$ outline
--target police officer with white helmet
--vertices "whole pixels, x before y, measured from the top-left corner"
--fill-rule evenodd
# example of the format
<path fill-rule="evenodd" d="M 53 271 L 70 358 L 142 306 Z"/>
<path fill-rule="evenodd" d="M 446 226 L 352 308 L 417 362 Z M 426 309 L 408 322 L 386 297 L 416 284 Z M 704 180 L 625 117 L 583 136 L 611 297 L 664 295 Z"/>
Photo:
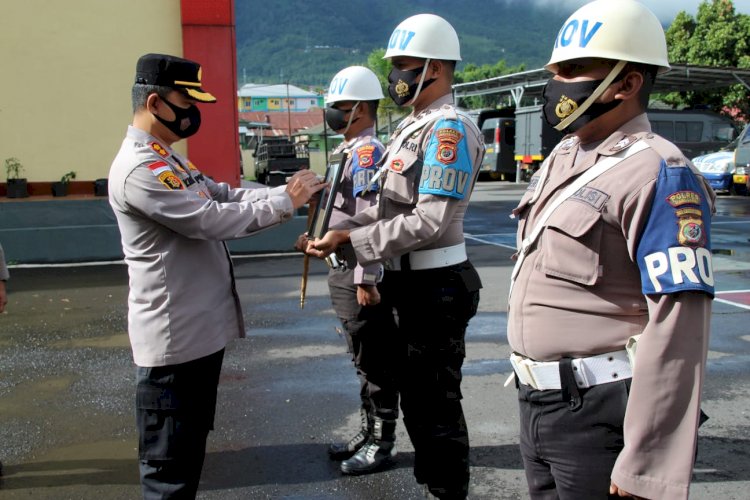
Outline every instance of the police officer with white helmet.
<path fill-rule="evenodd" d="M 331 444 L 328 451 L 331 459 L 340 460 L 342 473 L 355 475 L 373 472 L 390 462 L 390 458 L 395 455 L 396 422 L 398 417 L 398 390 L 396 384 L 396 368 L 389 355 L 396 340 L 395 318 L 391 309 L 381 302 L 377 284 L 382 277 L 382 267 L 379 263 L 363 266 L 354 261 L 329 270 L 328 283 L 333 306 L 340 321 L 360 382 L 360 429 L 348 442 Z M 331 81 L 326 99 L 325 119 L 329 127 L 336 132 L 344 135 L 344 140 L 333 152 L 347 154 L 341 180 L 335 195 L 330 224 L 335 225 L 377 203 L 378 185 L 371 182 L 385 148 L 377 138 L 375 128 L 379 100 L 384 97 L 378 76 L 369 69 L 361 66 L 351 66 L 339 71 Z M 304 250 L 307 245 L 307 237 L 298 240 L 297 248 Z"/>
<path fill-rule="evenodd" d="M 481 281 L 467 257 L 463 234 L 463 219 L 484 153 L 480 132 L 469 118 L 458 111 L 453 104 L 451 87 L 455 63 L 461 59 L 458 35 L 446 20 L 431 14 L 419 14 L 406 19 L 392 33 L 385 56 L 393 64 L 389 79 L 389 95 L 396 104 L 413 108 L 391 137 L 380 170 L 381 193 L 378 205 L 356 215 L 308 246 L 308 254 L 324 257 L 346 242 L 350 242 L 360 264 L 384 263 L 385 274 L 381 287 L 383 301 L 397 311 L 399 344 L 393 345 L 392 354 L 400 369 L 399 385 L 404 422 L 415 450 L 414 476 L 429 494 L 442 499 L 462 499 L 467 497 L 469 477 L 469 438 L 461 404 L 461 369 L 465 353 L 465 333 L 468 322 L 477 310 Z"/>
<path fill-rule="evenodd" d="M 519 219 L 517 260 L 512 277 L 509 301 L 508 336 L 519 393 L 521 425 L 520 446 L 532 499 L 626 497 L 660 499 L 687 499 L 700 417 L 700 397 L 706 359 L 714 282 L 711 264 L 710 225 L 714 196 L 710 188 L 676 146 L 652 132 L 645 112 L 656 75 L 669 70 L 664 32 L 658 18 L 636 0 L 596 0 L 581 7 L 567 20 L 557 36 L 547 69 L 554 74 L 544 90 L 546 121 L 559 130 L 568 132 L 531 182 L 514 213 Z"/>

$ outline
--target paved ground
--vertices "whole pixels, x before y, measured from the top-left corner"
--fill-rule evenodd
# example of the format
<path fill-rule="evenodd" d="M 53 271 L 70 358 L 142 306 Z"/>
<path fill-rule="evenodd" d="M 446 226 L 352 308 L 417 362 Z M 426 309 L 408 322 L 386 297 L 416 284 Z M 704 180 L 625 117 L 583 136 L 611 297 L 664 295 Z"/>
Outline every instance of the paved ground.
<path fill-rule="evenodd" d="M 66 268 L 12 269 L 8 313 L 0 316 L 0 459 L 5 463 L 5 474 L 0 481 L 0 499 L 126 499 L 139 497 L 133 417 L 133 368 L 125 330 L 127 275 L 124 265 Z M 216 431 L 211 434 L 199 499 L 417 499 L 421 495 L 411 475 L 412 450 L 401 425 L 399 429 L 399 454 L 393 468 L 381 474 L 357 478 L 343 477 L 324 452 L 329 441 L 344 437 L 357 425 L 357 383 L 328 300 L 324 266 L 313 262 L 306 309 L 299 310 L 299 277 L 302 267 L 301 256 L 238 259 L 236 272 L 250 337 L 229 345 L 222 375 Z M 508 347 L 504 337 L 506 297 L 511 250 L 505 247 L 512 224 L 505 217 L 521 191 L 509 184 L 480 183 L 467 220 L 470 254 L 485 284 L 479 312 L 468 328 L 464 389 L 466 413 L 472 441 L 472 499 L 526 499 L 525 484 L 516 445 L 517 423 L 514 391 L 501 387 L 510 370 L 507 360 Z M 714 305 L 713 333 L 704 407 L 711 418 L 702 429 L 692 494 L 695 499 L 747 499 L 750 485 L 750 448 L 747 435 L 750 422 L 750 310 L 724 301 Z M 722 199 L 728 260 L 719 262 L 721 291 L 750 290 L 750 276 L 742 240 L 747 241 L 747 217 L 750 199 Z"/>

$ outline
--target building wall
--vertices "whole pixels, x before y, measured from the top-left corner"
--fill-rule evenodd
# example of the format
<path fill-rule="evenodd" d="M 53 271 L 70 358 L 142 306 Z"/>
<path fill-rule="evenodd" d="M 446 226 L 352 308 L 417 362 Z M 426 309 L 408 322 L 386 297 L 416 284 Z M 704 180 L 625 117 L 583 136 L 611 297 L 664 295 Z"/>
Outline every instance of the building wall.
<path fill-rule="evenodd" d="M 58 180 L 65 172 L 77 171 L 77 181 L 107 177 L 110 164 L 131 121 L 130 91 L 138 56 L 148 52 L 161 52 L 179 55 L 183 54 L 180 0 L 139 0 L 117 1 L 87 0 L 64 1 L 54 0 L 3 0 L 0 18 L 0 59 L 3 63 L 0 98 L 0 162 L 8 157 L 17 157 L 25 167 L 24 175 L 33 182 Z M 184 152 L 184 145 L 178 142 L 177 149 Z M 2 169 L 0 180 L 5 181 L 5 173 Z"/>

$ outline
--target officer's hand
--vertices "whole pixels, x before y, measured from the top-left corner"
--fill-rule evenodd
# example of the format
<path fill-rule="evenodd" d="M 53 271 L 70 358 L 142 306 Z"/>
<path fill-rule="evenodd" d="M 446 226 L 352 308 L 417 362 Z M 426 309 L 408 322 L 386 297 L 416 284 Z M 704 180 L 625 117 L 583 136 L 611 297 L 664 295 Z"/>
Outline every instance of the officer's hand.
<path fill-rule="evenodd" d="M 612 495 L 621 497 L 630 498 L 636 500 L 647 500 L 642 497 L 636 496 L 620 488 L 612 481 L 609 490 L 609 494 Z"/>
<path fill-rule="evenodd" d="M 7 295 L 5 283 L 4 281 L 0 281 L 0 313 L 4 313 L 5 307 L 7 303 Z"/>
<path fill-rule="evenodd" d="M 295 250 L 302 252 L 305 252 L 308 245 L 309 239 L 307 233 L 302 233 L 304 234 L 299 235 L 294 245 Z"/>
<path fill-rule="evenodd" d="M 340 245 L 349 241 L 349 230 L 330 230 L 322 238 L 309 241 L 305 252 L 306 254 L 320 258 L 324 258 L 336 250 Z"/>
<path fill-rule="evenodd" d="M 298 208 L 307 203 L 310 198 L 316 193 L 328 185 L 325 183 L 321 182 L 316 174 L 312 171 L 307 169 L 296 172 L 289 180 L 286 186 L 286 193 L 290 196 L 294 209 Z"/>
<path fill-rule="evenodd" d="M 359 305 L 366 306 L 373 306 L 379 304 L 381 299 L 378 289 L 375 285 L 357 285 L 357 301 Z"/>

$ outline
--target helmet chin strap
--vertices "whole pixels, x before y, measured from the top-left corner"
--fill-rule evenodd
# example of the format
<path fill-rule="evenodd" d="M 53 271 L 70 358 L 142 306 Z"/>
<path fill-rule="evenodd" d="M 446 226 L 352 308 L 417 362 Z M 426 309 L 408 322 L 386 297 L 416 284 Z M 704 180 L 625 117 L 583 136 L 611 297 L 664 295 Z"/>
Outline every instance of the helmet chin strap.
<path fill-rule="evenodd" d="M 627 63 L 627 61 L 623 61 L 621 60 L 615 65 L 607 76 L 589 97 L 569 116 L 562 121 L 556 126 L 554 128 L 559 131 L 563 131 L 565 129 L 586 111 L 601 95 L 612 82 L 616 76 L 620 73 Z"/>
<path fill-rule="evenodd" d="M 429 57 L 425 61 L 420 79 L 416 90 L 415 95 L 406 105 L 411 106 L 420 94 L 426 74 L 426 70 L 428 65 L 431 60 Z"/>
<path fill-rule="evenodd" d="M 340 132 L 342 135 L 347 133 L 351 125 L 354 115 L 354 113 L 356 110 L 358 106 L 361 101 L 357 101 L 350 111 L 350 117 L 347 123 L 347 125 L 345 129 L 341 132 Z"/>

